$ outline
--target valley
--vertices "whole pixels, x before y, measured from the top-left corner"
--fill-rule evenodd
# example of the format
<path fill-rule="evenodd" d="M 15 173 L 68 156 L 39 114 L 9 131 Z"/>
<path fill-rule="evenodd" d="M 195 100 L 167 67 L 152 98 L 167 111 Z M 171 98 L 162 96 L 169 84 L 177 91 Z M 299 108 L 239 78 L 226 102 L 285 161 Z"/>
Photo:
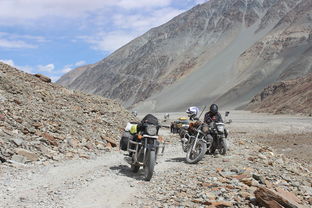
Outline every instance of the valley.
<path fill-rule="evenodd" d="M 311 149 L 312 144 L 310 139 L 297 141 L 295 138 L 283 147 L 270 136 L 288 135 L 282 139 L 289 140 L 295 134 L 311 135 L 312 118 L 299 116 L 259 114 L 251 113 L 244 111 L 232 111 L 229 118 L 234 121 L 226 127 L 230 130 L 229 140 L 230 150 L 226 156 L 216 155 L 206 155 L 202 161 L 195 165 L 185 164 L 185 155 L 182 151 L 178 136 L 170 134 L 168 129 L 162 129 L 160 134 L 164 136 L 167 143 L 164 156 L 160 157 L 155 169 L 155 174 L 150 182 L 145 182 L 141 171 L 137 174 L 132 173 L 129 166 L 123 159 L 124 152 L 115 150 L 92 159 L 78 159 L 55 162 L 48 165 L 23 164 L 12 164 L 6 163 L 0 164 L 0 182 L 2 188 L 0 194 L 2 199 L 0 203 L 0 207 L 90 207 L 94 208 L 109 207 L 197 207 L 210 205 L 212 207 L 256 207 L 255 191 L 260 187 L 277 190 L 285 196 L 296 195 L 295 200 L 289 200 L 300 207 L 310 207 L 312 203 L 311 199 L 312 171 L 311 156 L 308 150 Z M 174 119 L 184 113 L 171 113 L 169 118 Z M 164 114 L 159 113 L 155 115 L 161 120 Z M 293 157 L 293 152 L 301 153 Z M 289 194 L 280 190 L 287 190 Z"/>

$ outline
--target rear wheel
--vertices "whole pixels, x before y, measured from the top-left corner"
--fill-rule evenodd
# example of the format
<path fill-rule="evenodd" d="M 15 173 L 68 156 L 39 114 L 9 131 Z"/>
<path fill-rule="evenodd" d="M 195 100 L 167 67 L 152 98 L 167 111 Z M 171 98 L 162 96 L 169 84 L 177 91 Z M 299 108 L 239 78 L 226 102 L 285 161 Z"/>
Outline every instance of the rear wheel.
<path fill-rule="evenodd" d="M 144 168 L 145 178 L 146 181 L 150 181 L 153 175 L 155 165 L 156 161 L 156 154 L 154 150 L 148 150 L 147 155 L 147 157 Z"/>
<path fill-rule="evenodd" d="M 193 151 L 193 145 L 188 149 L 186 157 L 186 162 L 192 164 L 194 164 L 200 161 L 204 156 L 207 151 L 207 147 L 205 143 L 202 141 L 198 141 Z"/>

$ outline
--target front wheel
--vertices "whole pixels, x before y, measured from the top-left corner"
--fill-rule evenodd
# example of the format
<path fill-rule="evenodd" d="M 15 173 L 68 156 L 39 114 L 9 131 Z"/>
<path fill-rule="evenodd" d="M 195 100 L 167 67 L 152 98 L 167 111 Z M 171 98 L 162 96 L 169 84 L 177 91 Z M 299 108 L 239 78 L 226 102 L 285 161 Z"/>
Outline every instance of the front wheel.
<path fill-rule="evenodd" d="M 188 149 L 186 157 L 186 162 L 192 164 L 194 164 L 200 161 L 204 156 L 207 151 L 207 147 L 205 143 L 202 141 L 198 141 L 193 151 L 193 145 Z"/>
<path fill-rule="evenodd" d="M 139 171 L 140 167 L 141 166 L 137 165 L 131 164 L 131 170 L 133 173 L 137 173 Z"/>
<path fill-rule="evenodd" d="M 227 151 L 228 147 L 227 148 L 227 144 L 224 138 L 221 140 L 220 147 L 219 151 L 221 155 L 225 155 Z"/>
<path fill-rule="evenodd" d="M 155 165 L 156 161 L 156 154 L 154 150 L 148 150 L 147 155 L 147 157 L 144 168 L 145 178 L 146 181 L 150 181 L 153 175 Z"/>

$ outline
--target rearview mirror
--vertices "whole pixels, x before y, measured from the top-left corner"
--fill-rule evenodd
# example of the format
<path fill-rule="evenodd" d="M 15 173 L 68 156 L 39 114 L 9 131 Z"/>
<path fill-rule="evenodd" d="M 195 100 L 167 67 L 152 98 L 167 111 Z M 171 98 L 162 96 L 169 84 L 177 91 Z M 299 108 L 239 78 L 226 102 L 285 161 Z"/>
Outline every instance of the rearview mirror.
<path fill-rule="evenodd" d="M 228 116 L 230 112 L 228 111 L 226 111 L 225 114 L 226 118 Z"/>

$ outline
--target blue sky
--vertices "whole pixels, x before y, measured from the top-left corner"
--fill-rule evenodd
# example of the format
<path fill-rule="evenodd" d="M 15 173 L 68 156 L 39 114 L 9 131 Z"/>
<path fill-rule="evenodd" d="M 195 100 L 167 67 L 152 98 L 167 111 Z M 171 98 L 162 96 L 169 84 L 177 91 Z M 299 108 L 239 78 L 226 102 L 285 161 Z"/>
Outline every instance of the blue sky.
<path fill-rule="evenodd" d="M 153 27 L 158 26 L 168 21 L 179 14 L 207 0 L 0 0 L 0 61 L 7 63 L 17 68 L 30 73 L 41 73 L 50 77 L 55 81 L 63 74 L 76 67 L 86 64 L 94 63 L 101 60 L 120 47 Z"/>

